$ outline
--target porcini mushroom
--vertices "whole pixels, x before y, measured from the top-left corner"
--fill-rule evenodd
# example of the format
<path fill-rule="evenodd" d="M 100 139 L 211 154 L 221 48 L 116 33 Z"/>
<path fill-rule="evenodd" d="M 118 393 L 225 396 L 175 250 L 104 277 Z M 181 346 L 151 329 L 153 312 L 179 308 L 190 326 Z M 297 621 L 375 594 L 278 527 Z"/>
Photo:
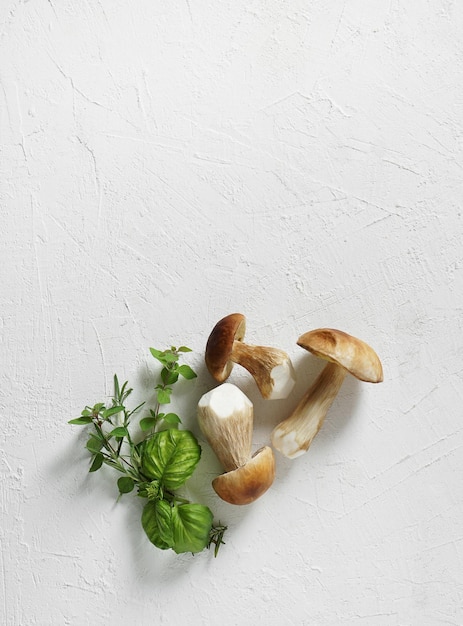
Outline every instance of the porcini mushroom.
<path fill-rule="evenodd" d="M 299 337 L 297 344 L 315 355 L 329 361 L 308 391 L 302 398 L 291 415 L 274 428 L 271 437 L 273 446 L 288 458 L 296 458 L 306 451 L 321 427 L 327 413 L 348 373 L 365 382 L 377 383 L 383 381 L 383 372 L 380 360 L 375 351 L 366 343 L 340 330 L 323 328 L 305 333 Z"/>
<path fill-rule="evenodd" d="M 207 367 L 211 375 L 219 382 L 224 382 L 229 376 L 235 362 L 249 371 L 255 380 L 262 396 L 266 399 L 279 399 L 286 398 L 293 389 L 295 382 L 295 373 L 289 357 L 285 351 L 276 348 L 259 346 L 253 346 L 243 343 L 245 333 L 246 323 L 245 316 L 239 313 L 234 313 L 223 318 L 216 324 L 211 333 L 206 344 L 205 359 Z"/>
<path fill-rule="evenodd" d="M 253 424 L 253 404 L 239 388 L 229 383 L 224 383 L 203 395 L 198 404 L 198 420 L 200 428 L 226 472 L 213 480 L 212 485 L 219 497 L 231 504 L 242 505 L 251 503 L 265 493 L 273 482 L 275 475 L 275 461 L 272 449 L 267 445 L 251 455 Z"/>

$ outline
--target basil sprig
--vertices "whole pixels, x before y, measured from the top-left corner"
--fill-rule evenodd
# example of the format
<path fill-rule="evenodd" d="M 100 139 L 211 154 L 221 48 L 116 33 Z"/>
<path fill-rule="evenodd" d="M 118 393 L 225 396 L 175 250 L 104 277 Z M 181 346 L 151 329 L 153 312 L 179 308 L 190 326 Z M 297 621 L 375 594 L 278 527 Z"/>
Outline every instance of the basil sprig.
<path fill-rule="evenodd" d="M 120 387 L 118 377 L 114 375 L 114 394 L 109 408 L 103 403 L 86 406 L 79 417 L 69 420 L 71 424 L 93 426 L 86 446 L 91 455 L 90 472 L 96 472 L 105 464 L 123 474 L 117 481 L 119 497 L 136 490 L 139 496 L 148 500 L 143 509 L 141 523 L 148 538 L 155 546 L 163 550 L 171 549 L 178 554 L 186 552 L 196 553 L 214 544 L 216 557 L 227 527 L 213 524 L 213 514 L 207 506 L 189 502 L 175 492 L 192 476 L 200 460 L 202 450 L 192 431 L 179 429 L 180 419 L 174 412 L 164 413 L 160 410 L 162 406 L 170 403 L 174 384 L 182 377 L 187 380 L 195 378 L 196 374 L 189 365 L 179 363 L 181 353 L 190 352 L 189 348 L 183 346 L 162 351 L 151 348 L 151 353 L 163 366 L 160 375 L 160 381 L 156 386 L 156 404 L 139 423 L 143 436 L 136 444 L 129 428 L 133 415 L 142 409 L 144 402 L 130 411 L 125 404 L 132 391 L 126 382 Z"/>
<path fill-rule="evenodd" d="M 201 449 L 194 435 L 188 430 L 169 429 L 154 434 L 142 447 L 141 460 L 141 467 L 143 474 L 151 479 L 150 483 L 143 488 L 142 493 L 148 497 L 149 501 L 144 508 L 142 516 L 142 525 L 148 537 L 153 544 L 162 549 L 172 548 L 176 553 L 201 551 L 208 545 L 213 519 L 212 513 L 208 507 L 198 504 L 185 503 L 179 504 L 169 495 L 171 491 L 180 488 L 193 473 L 200 459 Z"/>

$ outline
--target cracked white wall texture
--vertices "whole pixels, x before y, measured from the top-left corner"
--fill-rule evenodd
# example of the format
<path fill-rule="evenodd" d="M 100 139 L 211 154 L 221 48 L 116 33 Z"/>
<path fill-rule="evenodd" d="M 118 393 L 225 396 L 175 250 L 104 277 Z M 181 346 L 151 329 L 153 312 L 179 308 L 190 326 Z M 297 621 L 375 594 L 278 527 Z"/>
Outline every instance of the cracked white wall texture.
<path fill-rule="evenodd" d="M 7 626 L 198 624 L 292 626 L 461 626 L 463 622 L 463 429 L 462 416 L 463 168 L 463 3 L 450 0 L 303 1 L 299 0 L 196 1 L 192 0 L 3 0 L 0 6 L 1 223 L 0 396 L 0 624 Z M 216 320 L 236 310 L 247 315 L 248 342 L 281 347 L 293 358 L 299 379 L 288 401 L 264 402 L 246 373 L 235 370 L 231 377 L 255 402 L 255 447 L 268 443 L 271 430 L 292 409 L 322 366 L 296 346 L 301 333 L 322 326 L 339 328 L 370 342 L 383 360 L 385 379 L 381 386 L 346 381 L 309 453 L 291 462 L 277 454 L 277 478 L 270 491 L 250 507 L 234 507 L 217 499 L 209 483 L 221 468 L 196 427 L 195 403 L 214 383 L 203 366 L 204 344 Z M 129 380 L 139 396 L 150 395 L 158 369 L 147 349 L 185 343 L 194 349 L 188 361 L 200 374 L 182 393 L 176 405 L 203 445 L 203 458 L 189 489 L 230 527 L 221 554 L 176 555 L 154 549 L 140 530 L 140 499 L 126 495 L 118 504 L 115 477 L 108 471 L 89 475 L 84 433 L 66 423 L 88 403 L 106 399 L 114 372 Z"/>

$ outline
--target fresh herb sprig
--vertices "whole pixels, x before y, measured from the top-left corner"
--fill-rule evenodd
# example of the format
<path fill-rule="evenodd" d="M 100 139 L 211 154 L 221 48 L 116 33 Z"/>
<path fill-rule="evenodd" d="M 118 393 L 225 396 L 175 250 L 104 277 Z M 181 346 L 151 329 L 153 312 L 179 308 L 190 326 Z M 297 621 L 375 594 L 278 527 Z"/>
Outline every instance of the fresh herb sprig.
<path fill-rule="evenodd" d="M 173 549 L 176 553 L 191 552 L 195 553 L 213 545 L 216 557 L 227 526 L 213 524 L 213 514 L 207 506 L 190 502 L 175 492 L 191 477 L 201 457 L 201 448 L 194 434 L 188 430 L 179 429 L 181 419 L 176 413 L 160 411 L 166 405 L 170 404 L 173 388 L 181 377 L 190 381 L 197 375 L 189 365 L 179 363 L 182 353 L 192 351 L 185 346 L 173 347 L 163 351 L 151 348 L 150 352 L 162 365 L 159 383 L 155 386 L 156 404 L 139 423 L 143 437 L 136 444 L 129 429 L 133 416 L 141 410 L 145 401 L 132 409 L 127 408 L 127 400 L 133 391 L 126 382 L 120 387 L 118 376 L 114 375 L 114 394 L 108 407 L 104 402 L 85 407 L 80 416 L 69 421 L 71 425 L 92 426 L 86 446 L 92 457 L 89 472 L 95 472 L 106 464 L 122 474 L 117 481 L 119 497 L 136 489 L 139 496 L 148 499 L 142 511 L 141 524 L 150 541 L 160 549 Z"/>

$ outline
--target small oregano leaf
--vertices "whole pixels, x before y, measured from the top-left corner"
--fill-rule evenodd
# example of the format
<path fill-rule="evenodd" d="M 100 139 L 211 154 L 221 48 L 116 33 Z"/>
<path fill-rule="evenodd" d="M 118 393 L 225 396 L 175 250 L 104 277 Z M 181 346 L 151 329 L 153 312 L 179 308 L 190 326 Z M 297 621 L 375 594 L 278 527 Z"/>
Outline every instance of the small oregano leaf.
<path fill-rule="evenodd" d="M 104 441 L 92 434 L 91 434 L 86 444 L 86 448 L 91 452 L 96 454 L 97 453 L 102 449 Z"/>
<path fill-rule="evenodd" d="M 88 472 L 94 472 L 100 469 L 103 463 L 104 458 L 102 453 L 97 453 L 94 457 Z"/>
<path fill-rule="evenodd" d="M 103 410 L 103 415 L 104 419 L 107 419 L 112 416 L 124 410 L 124 406 L 117 406 L 106 409 L 104 412 Z"/>
<path fill-rule="evenodd" d="M 163 416 L 163 421 L 167 424 L 171 426 L 178 425 L 181 421 L 179 416 L 173 413 L 167 413 L 167 414 Z"/>
<path fill-rule="evenodd" d="M 92 417 L 83 416 L 68 421 L 69 424 L 80 425 L 84 425 L 88 424 L 92 422 Z"/>
<path fill-rule="evenodd" d="M 176 371 L 170 370 L 165 367 L 164 367 L 161 372 L 161 378 L 165 386 L 166 385 L 170 385 L 175 383 L 178 381 L 179 375 Z"/>
<path fill-rule="evenodd" d="M 153 427 L 154 427 L 157 421 L 157 417 L 147 417 L 140 420 L 139 424 L 142 431 L 145 432 L 149 430 Z"/>
<path fill-rule="evenodd" d="M 185 364 L 179 366 L 177 371 L 185 378 L 190 380 L 196 378 L 197 376 L 196 374 L 191 367 Z"/>
<path fill-rule="evenodd" d="M 163 364 L 165 363 L 165 361 L 164 357 L 165 353 L 154 348 L 150 348 L 150 352 L 154 358 L 155 358 Z"/>
<path fill-rule="evenodd" d="M 169 404 L 171 400 L 171 397 L 172 389 L 168 387 L 166 388 L 159 388 L 155 391 L 157 391 L 157 400 L 159 404 Z"/>
<path fill-rule="evenodd" d="M 135 485 L 135 481 L 130 477 L 126 476 L 123 476 L 118 479 L 117 483 L 119 491 L 122 494 L 129 493 L 133 490 Z"/>
<path fill-rule="evenodd" d="M 128 433 L 127 428 L 123 427 L 117 427 L 111 431 L 108 436 L 109 437 L 123 437 L 127 436 Z"/>
<path fill-rule="evenodd" d="M 165 362 L 168 363 L 175 363 L 177 362 L 179 358 L 178 354 L 176 354 L 170 351 L 166 351 L 163 357 Z"/>

